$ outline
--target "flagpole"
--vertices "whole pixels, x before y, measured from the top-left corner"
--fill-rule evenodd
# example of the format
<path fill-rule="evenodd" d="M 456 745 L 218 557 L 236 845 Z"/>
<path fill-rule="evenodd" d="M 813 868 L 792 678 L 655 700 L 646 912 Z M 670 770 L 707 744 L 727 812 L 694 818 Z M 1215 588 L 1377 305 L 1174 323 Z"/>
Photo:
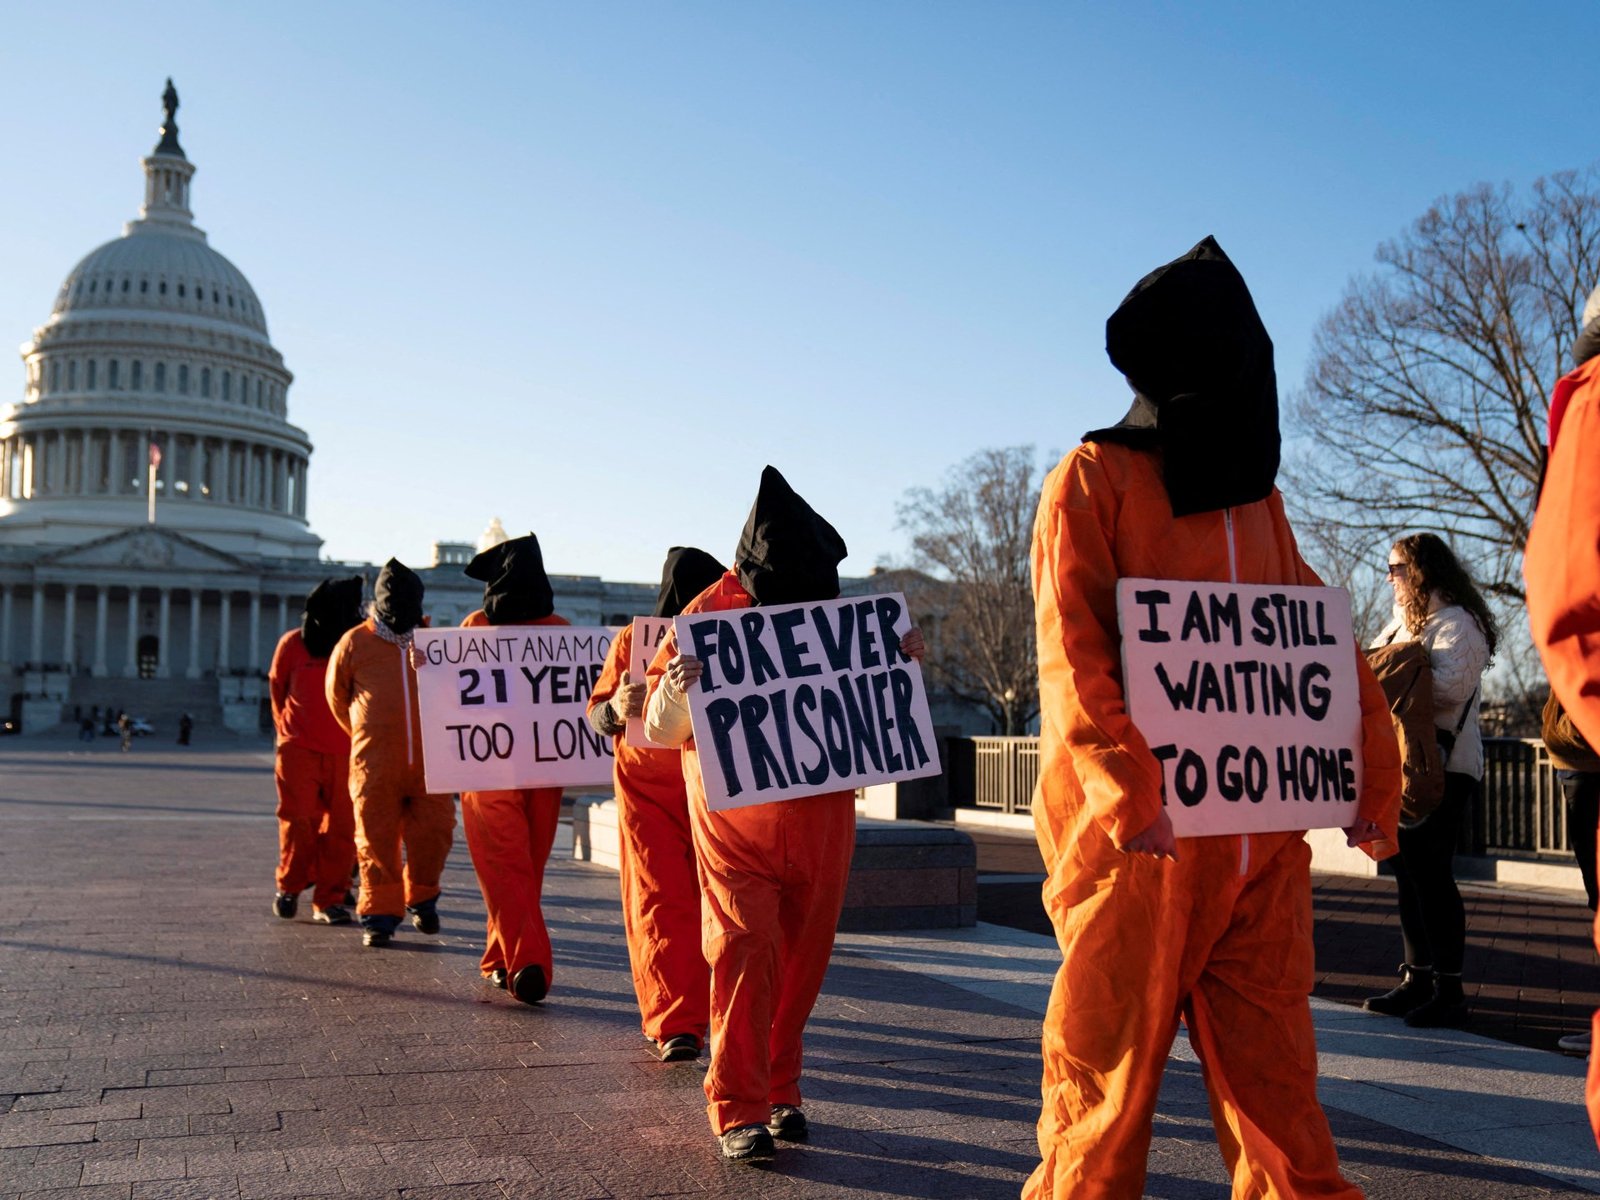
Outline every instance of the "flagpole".
<path fill-rule="evenodd" d="M 156 495 L 157 473 L 161 456 L 159 447 L 151 433 L 148 450 L 147 487 L 147 524 L 154 525 L 156 521 Z"/>

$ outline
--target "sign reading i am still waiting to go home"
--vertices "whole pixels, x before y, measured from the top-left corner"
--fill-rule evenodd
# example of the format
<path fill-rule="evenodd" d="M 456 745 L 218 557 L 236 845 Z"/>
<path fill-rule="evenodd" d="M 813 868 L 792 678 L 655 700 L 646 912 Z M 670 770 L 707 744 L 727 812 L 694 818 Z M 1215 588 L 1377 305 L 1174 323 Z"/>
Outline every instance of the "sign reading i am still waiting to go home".
<path fill-rule="evenodd" d="M 1354 820 L 1362 783 L 1362 728 L 1356 655 L 1348 595 L 1343 589 L 1123 578 L 1116 585 L 1125 693 L 1130 717 L 1162 765 L 1165 807 L 1178 837 L 1346 827 Z"/>
<path fill-rule="evenodd" d="M 426 787 L 432 792 L 610 784 L 614 759 L 613 738 L 596 735 L 586 719 L 587 704 L 617 630 L 607 627 L 509 625 L 416 630 L 415 642 L 420 664 L 417 676 Z"/>
<path fill-rule="evenodd" d="M 672 618 L 634 617 L 632 624 L 630 663 L 626 664 L 632 684 L 645 684 L 647 671 L 668 631 L 672 626 Z M 645 736 L 643 717 L 631 717 L 627 719 L 624 739 L 627 745 L 637 748 L 665 749 Z"/>
<path fill-rule="evenodd" d="M 678 649 L 703 661 L 704 672 L 689 693 L 690 711 L 708 808 L 716 810 L 797 798 L 938 774 L 941 768 L 920 665 L 900 651 L 900 637 L 911 629 L 903 596 L 892 594 L 822 602 L 692 614 L 674 619 Z"/>

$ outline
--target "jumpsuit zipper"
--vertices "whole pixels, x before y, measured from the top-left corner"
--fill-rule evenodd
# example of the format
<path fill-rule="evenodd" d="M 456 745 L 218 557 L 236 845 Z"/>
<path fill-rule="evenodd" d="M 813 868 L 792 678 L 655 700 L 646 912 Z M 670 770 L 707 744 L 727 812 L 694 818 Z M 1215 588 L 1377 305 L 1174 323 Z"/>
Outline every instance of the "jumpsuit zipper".
<path fill-rule="evenodd" d="M 1230 583 L 1238 584 L 1234 523 L 1231 506 L 1223 510 L 1227 544 Z M 1241 834 L 1239 875 L 1244 876 L 1248 873 L 1250 843 L 1248 834 Z"/>

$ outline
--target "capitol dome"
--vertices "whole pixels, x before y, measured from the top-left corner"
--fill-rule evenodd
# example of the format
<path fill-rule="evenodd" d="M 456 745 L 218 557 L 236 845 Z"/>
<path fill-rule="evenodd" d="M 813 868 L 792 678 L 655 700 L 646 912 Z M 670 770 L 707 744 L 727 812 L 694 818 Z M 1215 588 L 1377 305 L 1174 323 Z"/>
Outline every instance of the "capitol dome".
<path fill-rule="evenodd" d="M 305 520 L 307 466 L 312 447 L 306 433 L 287 421 L 287 393 L 292 377 L 270 340 L 262 305 L 242 271 L 209 245 L 189 206 L 194 168 L 178 141 L 176 92 L 169 80 L 160 143 L 142 160 L 146 191 L 139 217 L 125 224 L 123 235 L 88 253 L 64 279 L 50 315 L 21 349 L 27 372 L 24 400 L 0 410 L 0 544 L 74 543 L 153 521 L 221 550 L 272 557 L 315 558 L 321 545 Z"/>

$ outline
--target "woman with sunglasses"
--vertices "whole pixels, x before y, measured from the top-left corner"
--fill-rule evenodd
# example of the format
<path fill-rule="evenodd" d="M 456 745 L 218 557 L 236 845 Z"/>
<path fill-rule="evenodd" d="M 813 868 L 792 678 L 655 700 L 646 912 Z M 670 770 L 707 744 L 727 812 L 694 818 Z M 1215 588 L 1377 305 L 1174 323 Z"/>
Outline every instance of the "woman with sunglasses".
<path fill-rule="evenodd" d="M 1400 986 L 1364 1002 L 1368 1011 L 1403 1017 L 1409 1026 L 1460 1026 L 1467 1012 L 1462 983 L 1466 912 L 1453 875 L 1453 858 L 1464 817 L 1481 788 L 1484 764 L 1478 716 L 1482 674 L 1494 655 L 1499 633 L 1496 621 L 1464 567 L 1443 540 L 1428 532 L 1402 537 L 1389 551 L 1387 576 L 1395 597 L 1395 617 L 1373 642 L 1374 646 L 1415 640 L 1426 648 L 1432 672 L 1434 717 L 1445 775 L 1444 797 L 1435 811 L 1398 831 L 1399 854 L 1394 859 L 1405 959 Z"/>

